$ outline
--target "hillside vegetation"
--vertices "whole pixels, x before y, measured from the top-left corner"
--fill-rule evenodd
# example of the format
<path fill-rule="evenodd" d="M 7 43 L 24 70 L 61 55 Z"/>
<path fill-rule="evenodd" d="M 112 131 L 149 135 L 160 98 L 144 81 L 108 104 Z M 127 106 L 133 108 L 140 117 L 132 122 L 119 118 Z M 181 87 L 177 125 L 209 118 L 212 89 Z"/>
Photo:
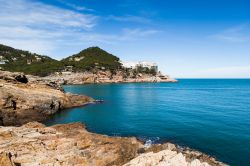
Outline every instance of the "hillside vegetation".
<path fill-rule="evenodd" d="M 91 47 L 82 51 L 77 54 L 71 56 L 62 60 L 61 62 L 66 66 L 73 66 L 75 70 L 80 71 L 78 70 L 83 71 L 87 70 L 88 71 L 96 69 L 109 70 L 113 71 L 118 69 L 122 66 L 121 65 L 119 61 L 119 58 L 103 50 L 98 47 Z"/>
<path fill-rule="evenodd" d="M 49 74 L 54 71 L 56 71 L 60 68 L 62 67 L 58 61 L 46 56 L 39 55 L 35 53 L 30 53 L 30 52 L 12 48 L 4 45 L 0 45 L 0 67 L 5 70 L 15 72 L 23 72 L 27 74 L 37 75 L 44 76 Z"/>
<path fill-rule="evenodd" d="M 0 69 L 15 72 L 24 72 L 25 74 L 29 74 L 41 76 L 45 76 L 55 72 L 60 72 L 65 70 L 67 66 L 72 66 L 73 71 L 94 71 L 97 69 L 115 71 L 121 68 L 121 65 L 119 61 L 119 58 L 103 50 L 98 47 L 91 47 L 86 49 L 82 51 L 77 54 L 70 56 L 60 61 L 58 61 L 47 56 L 39 55 L 35 53 L 31 53 L 27 51 L 20 50 L 0 44 Z"/>

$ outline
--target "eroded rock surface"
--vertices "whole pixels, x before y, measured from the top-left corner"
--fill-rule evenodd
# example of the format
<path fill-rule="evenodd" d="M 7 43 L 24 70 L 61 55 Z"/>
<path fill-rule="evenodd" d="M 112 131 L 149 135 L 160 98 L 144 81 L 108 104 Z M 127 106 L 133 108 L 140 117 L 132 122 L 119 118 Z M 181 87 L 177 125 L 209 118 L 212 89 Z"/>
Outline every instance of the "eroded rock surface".
<path fill-rule="evenodd" d="M 129 162 L 123 166 L 211 166 L 209 163 L 200 161 L 201 160 L 195 159 L 189 159 L 182 153 L 176 151 L 170 150 L 166 149 L 168 150 L 163 150 L 157 153 L 151 152 L 144 154 L 142 154 Z"/>
<path fill-rule="evenodd" d="M 29 123 L 20 127 L 0 127 L 0 161 L 7 163 L 13 163 L 17 165 L 28 166 L 36 166 L 40 165 L 47 166 L 52 166 L 56 165 L 61 166 L 92 166 L 121 165 L 134 158 L 137 154 L 138 148 L 144 146 L 134 138 L 116 138 L 90 133 L 85 129 L 84 125 L 77 123 L 62 125 L 58 125 L 51 127 L 46 127 L 39 123 L 33 123 Z"/>
<path fill-rule="evenodd" d="M 69 93 L 65 93 L 59 89 L 56 84 L 54 87 L 46 83 L 30 82 L 26 82 L 26 76 L 17 76 L 18 73 L 0 72 L 0 125 L 20 125 L 28 122 L 35 121 L 41 121 L 60 110 L 71 107 L 82 106 L 89 103 L 95 101 L 91 98 L 86 96 L 74 95 Z"/>
<path fill-rule="evenodd" d="M 206 166 L 210 165 L 215 166 L 222 166 L 223 164 L 218 162 L 214 159 L 212 157 L 204 158 L 202 153 L 189 151 L 189 152 L 179 151 L 175 145 L 168 143 L 161 145 L 154 145 L 149 148 L 144 146 L 143 143 L 132 137 L 131 138 L 123 137 L 112 137 L 91 133 L 86 130 L 84 125 L 80 123 L 76 123 L 60 125 L 56 125 L 51 127 L 47 127 L 40 123 L 32 122 L 19 127 L 0 127 L 0 165 L 10 166 L 14 165 L 29 166 L 105 166 L 121 165 L 130 166 L 154 166 L 158 165 L 185 166 Z"/>

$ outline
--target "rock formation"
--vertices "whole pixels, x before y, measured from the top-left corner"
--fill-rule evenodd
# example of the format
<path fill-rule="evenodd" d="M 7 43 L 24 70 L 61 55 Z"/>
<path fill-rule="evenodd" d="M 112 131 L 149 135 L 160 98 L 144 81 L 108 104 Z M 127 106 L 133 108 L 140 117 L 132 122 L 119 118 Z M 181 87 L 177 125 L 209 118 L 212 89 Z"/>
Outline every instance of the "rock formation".
<path fill-rule="evenodd" d="M 143 154 L 130 161 L 130 162 L 124 165 L 125 166 L 145 166 L 149 165 L 160 166 L 166 166 L 168 165 L 175 166 L 179 165 L 184 166 L 210 166 L 209 164 L 205 162 L 201 162 L 197 159 L 194 160 L 189 162 L 186 158 L 182 153 L 178 153 L 175 151 L 168 150 L 164 150 L 157 153 L 150 152 L 145 154 Z"/>
<path fill-rule="evenodd" d="M 85 166 L 89 165 L 93 166 L 112 165 L 118 165 L 123 164 L 135 157 L 137 153 L 137 149 L 143 145 L 134 138 L 114 138 L 87 132 L 83 124 L 77 123 L 62 125 L 58 125 L 50 127 L 46 127 L 42 124 L 33 122 L 34 123 L 29 123 L 20 127 L 0 127 L 0 162 L 11 163 L 14 165 L 31 166 L 44 165 L 48 166 L 52 165 L 73 166 L 77 165 Z M 12 165 L 10 164 L 5 166 Z"/>
<path fill-rule="evenodd" d="M 91 133 L 86 130 L 84 125 L 77 123 L 57 125 L 50 127 L 46 127 L 42 124 L 36 122 L 32 122 L 20 127 L 0 127 L 0 165 L 9 166 L 39 166 L 110 166 L 114 165 L 118 166 L 122 165 L 129 166 L 154 166 L 158 165 L 203 166 L 222 166 L 223 164 L 215 161 L 212 157 L 205 158 L 200 154 L 188 152 L 193 156 L 188 155 L 184 152 L 179 152 L 175 145 L 169 143 L 161 145 L 154 145 L 149 148 L 145 147 L 142 142 L 138 141 L 136 138 L 116 137 L 112 137 Z"/>
<path fill-rule="evenodd" d="M 168 149 L 166 149 L 156 153 L 152 152 L 150 152 L 143 154 L 140 155 L 134 159 L 123 165 L 124 166 L 214 166 L 212 165 L 217 166 L 226 166 L 225 164 L 221 163 L 215 161 L 211 162 L 212 158 L 209 158 L 209 160 L 205 160 L 204 162 L 204 158 L 198 159 L 197 160 L 198 156 L 192 158 L 188 158 L 188 156 L 189 154 L 182 153 L 174 150 Z"/>
<path fill-rule="evenodd" d="M 63 92 L 60 86 L 61 82 L 54 82 L 48 79 L 32 76 L 28 76 L 18 73 L 13 73 L 0 71 L 0 166 L 94 166 L 118 166 L 122 165 L 127 166 L 135 166 L 139 165 L 144 166 L 169 165 L 194 166 L 224 166 L 224 164 L 217 161 L 212 157 L 193 150 L 177 148 L 174 144 L 169 143 L 152 145 L 151 147 L 146 146 L 140 141 L 133 137 L 129 138 L 125 137 L 111 137 L 88 132 L 83 124 L 76 123 L 47 127 L 40 123 L 31 121 L 42 121 L 58 111 L 67 108 L 85 105 L 94 101 L 91 97 L 71 94 Z M 106 73 L 96 73 L 103 75 L 96 77 L 86 77 L 90 83 L 95 83 L 100 82 L 100 78 L 106 78 Z M 11 125 L 22 126 L 18 127 L 2 127 Z M 118 75 L 117 78 L 113 77 L 116 81 L 122 78 Z M 80 82 L 70 82 L 74 84 Z M 143 74 L 139 77 L 143 78 Z M 86 83 L 85 79 L 82 83 Z"/>
<path fill-rule="evenodd" d="M 159 73 L 156 75 L 141 73 L 135 74 L 131 73 L 127 73 L 123 71 L 117 71 L 116 74 L 113 74 L 109 71 L 97 71 L 96 73 L 86 72 L 81 72 L 77 73 L 69 72 L 56 73 L 52 75 L 46 77 L 40 78 L 46 81 L 51 81 L 56 82 L 60 84 L 78 84 L 99 83 L 122 83 L 141 82 L 177 82 L 177 80 L 173 79 L 166 75 Z"/>
<path fill-rule="evenodd" d="M 54 88 L 52 84 L 44 83 L 30 83 L 25 80 L 27 80 L 26 76 L 20 75 L 20 73 L 16 73 L 2 72 L 1 70 L 0 75 L 0 125 L 20 125 L 32 121 L 41 121 L 60 110 L 71 107 L 82 106 L 89 103 L 95 101 L 91 98 L 86 96 L 75 95 L 67 93 L 62 92 L 55 83 Z"/>

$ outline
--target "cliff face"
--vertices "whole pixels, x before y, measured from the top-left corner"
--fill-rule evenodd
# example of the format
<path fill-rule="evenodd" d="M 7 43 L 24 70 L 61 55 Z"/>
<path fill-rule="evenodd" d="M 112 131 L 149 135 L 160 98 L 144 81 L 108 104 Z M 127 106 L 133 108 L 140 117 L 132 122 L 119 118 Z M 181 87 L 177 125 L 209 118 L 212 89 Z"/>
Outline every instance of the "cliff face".
<path fill-rule="evenodd" d="M 27 78 L 19 73 L 0 72 L 0 125 L 20 125 L 32 121 L 41 121 L 60 110 L 71 107 L 82 106 L 89 103 L 94 101 L 91 97 L 76 95 L 65 93 L 55 84 L 35 83 L 36 82 L 31 83 L 27 82 Z"/>

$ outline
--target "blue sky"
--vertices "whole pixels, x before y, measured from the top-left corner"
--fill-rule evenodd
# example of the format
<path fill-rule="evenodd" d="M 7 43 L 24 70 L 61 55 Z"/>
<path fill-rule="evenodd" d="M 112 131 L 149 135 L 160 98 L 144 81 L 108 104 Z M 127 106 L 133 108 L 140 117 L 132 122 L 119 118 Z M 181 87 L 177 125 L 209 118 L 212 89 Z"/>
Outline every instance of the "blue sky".
<path fill-rule="evenodd" d="M 120 57 L 121 60 L 128 61 L 136 61 L 143 60 L 156 62 L 164 73 L 169 74 L 173 77 L 181 78 L 250 78 L 250 0 L 14 0 L 8 1 L 4 0 L 0 0 L 0 43 L 50 56 L 57 59 L 61 59 L 90 46 L 98 46 Z"/>

